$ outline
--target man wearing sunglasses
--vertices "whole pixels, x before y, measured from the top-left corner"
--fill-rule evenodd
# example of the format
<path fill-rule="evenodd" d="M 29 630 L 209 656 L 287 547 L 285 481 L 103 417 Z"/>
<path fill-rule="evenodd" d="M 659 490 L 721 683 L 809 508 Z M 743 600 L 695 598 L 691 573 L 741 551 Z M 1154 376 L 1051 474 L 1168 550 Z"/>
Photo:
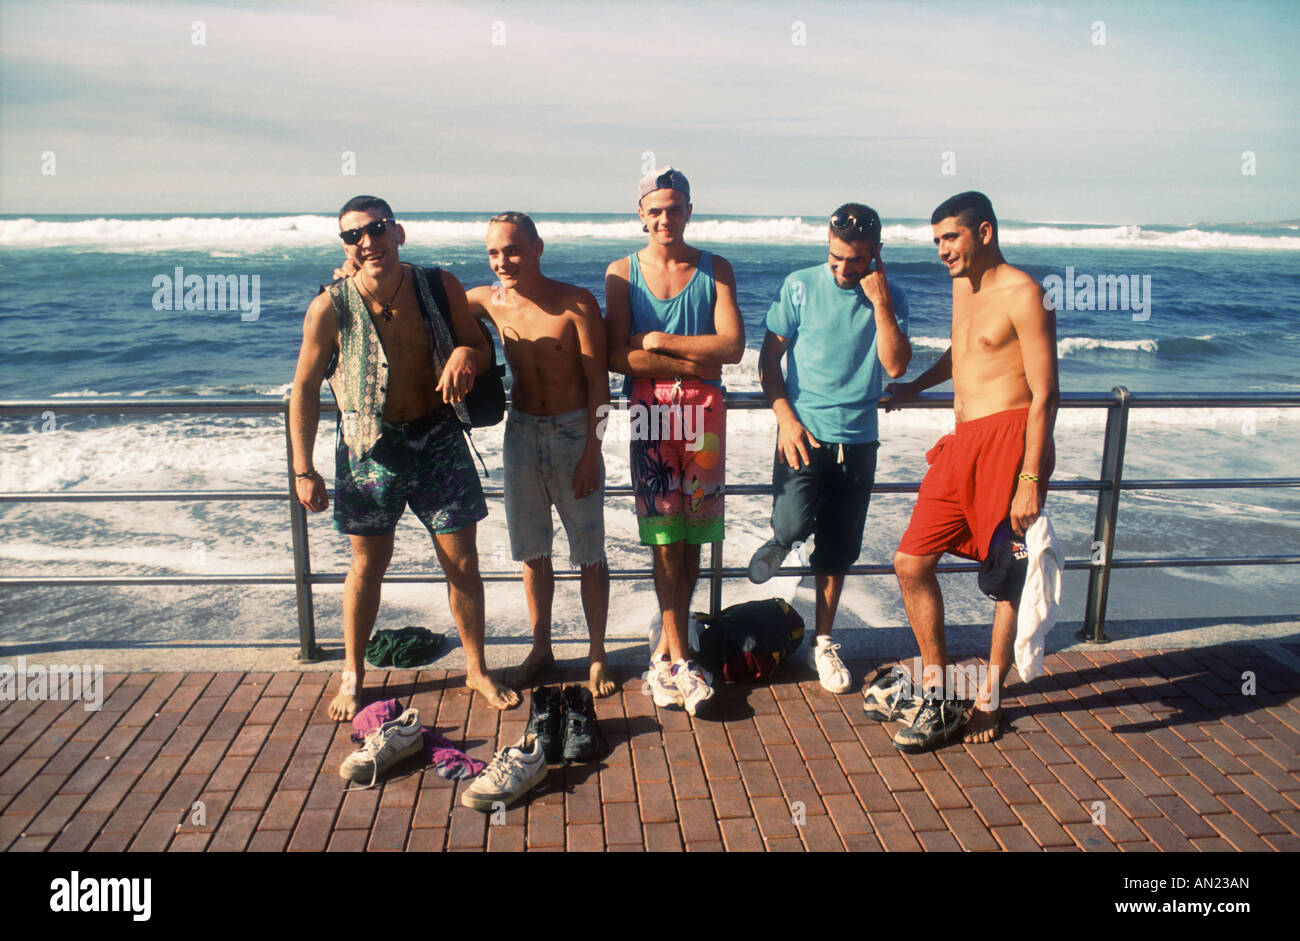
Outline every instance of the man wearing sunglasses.
<path fill-rule="evenodd" d="M 903 289 L 888 282 L 881 256 L 881 224 L 876 211 L 860 203 L 845 203 L 829 218 L 828 262 L 789 274 L 766 317 L 767 330 L 759 357 L 760 381 L 777 419 L 778 435 L 773 468 L 772 538 L 755 552 L 749 567 L 749 579 L 757 584 L 772 578 L 795 543 L 816 536 L 809 564 L 815 574 L 815 633 L 810 657 L 823 687 L 833 693 L 846 693 L 853 683 L 830 638 L 845 575 L 860 553 L 878 451 L 877 407 L 885 373 L 896 378 L 905 372 L 912 354 L 906 334 L 908 306 Z"/>
<path fill-rule="evenodd" d="M 441 272 L 442 285 L 450 302 L 447 321 L 439 311 L 423 269 L 399 263 L 399 249 L 406 237 L 386 201 L 372 196 L 357 196 L 343 206 L 338 219 L 351 273 L 320 294 L 307 309 L 302 345 L 291 393 L 289 418 L 297 496 L 304 507 L 318 513 L 328 506 L 325 483 L 313 465 L 321 380 L 329 377 L 340 412 L 336 441 L 334 526 L 351 539 L 352 561 L 344 586 L 345 667 L 328 715 L 339 721 L 351 719 L 361 705 L 365 648 L 378 612 L 382 579 L 392 556 L 396 524 L 408 503 L 429 532 L 447 580 L 450 605 L 465 654 L 467 684 L 501 710 L 518 704 L 518 694 L 488 677 L 484 654 L 484 596 L 476 549 L 476 523 L 488 515 L 482 489 L 462 433 L 462 420 L 469 423 L 463 402 L 476 377 L 492 366 L 489 345 L 468 311 L 462 286 L 451 273 Z"/>
<path fill-rule="evenodd" d="M 667 167 L 644 176 L 638 185 L 638 213 L 649 242 L 639 252 L 611 263 L 606 272 L 607 334 L 610 369 L 625 374 L 631 432 L 630 461 L 640 541 L 652 548 L 654 579 L 662 626 L 647 678 L 656 706 L 681 705 L 692 715 L 714 695 L 710 683 L 688 652 L 688 613 L 699 570 L 700 545 L 723 539 L 725 419 L 721 373 L 723 364 L 739 362 L 744 351 L 744 328 L 737 302 L 734 273 L 726 259 L 687 245 L 683 236 L 691 215 L 690 184 L 680 171 Z"/>

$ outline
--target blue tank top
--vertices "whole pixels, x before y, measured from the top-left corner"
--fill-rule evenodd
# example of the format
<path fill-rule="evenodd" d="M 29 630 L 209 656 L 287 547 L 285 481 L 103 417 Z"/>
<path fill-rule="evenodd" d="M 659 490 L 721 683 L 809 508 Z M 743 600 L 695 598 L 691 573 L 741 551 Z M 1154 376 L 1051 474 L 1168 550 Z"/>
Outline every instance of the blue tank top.
<path fill-rule="evenodd" d="M 632 318 L 632 334 L 657 331 L 685 336 L 711 335 L 716 333 L 713 316 L 716 295 L 711 252 L 702 251 L 695 272 L 685 288 L 671 298 L 664 300 L 657 298 L 646 285 L 635 253 L 630 256 L 629 295 Z"/>

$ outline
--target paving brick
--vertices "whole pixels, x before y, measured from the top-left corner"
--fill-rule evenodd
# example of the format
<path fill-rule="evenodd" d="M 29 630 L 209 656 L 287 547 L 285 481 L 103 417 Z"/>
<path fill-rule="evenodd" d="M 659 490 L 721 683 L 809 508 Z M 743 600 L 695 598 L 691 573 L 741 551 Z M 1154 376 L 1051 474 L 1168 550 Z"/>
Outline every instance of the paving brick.
<path fill-rule="evenodd" d="M 1193 849 L 1192 845 L 1173 823 L 1163 817 L 1140 819 L 1135 821 L 1152 842 L 1162 851 L 1189 851 Z"/>
<path fill-rule="evenodd" d="M 877 773 L 851 775 L 850 780 L 854 793 L 868 813 L 872 813 L 897 811 L 898 805 L 885 781 Z"/>
<path fill-rule="evenodd" d="M 661 782 L 638 782 L 638 802 L 642 823 L 668 822 L 676 820 L 676 806 L 672 791 L 668 784 Z"/>
<path fill-rule="evenodd" d="M 333 811 L 306 809 L 300 816 L 287 849 L 292 852 L 319 852 L 325 850 L 331 834 L 334 817 Z"/>
<path fill-rule="evenodd" d="M 739 765 L 745 789 L 750 798 L 769 796 L 779 796 L 782 792 L 776 776 L 768 762 L 740 761 Z"/>
<path fill-rule="evenodd" d="M 232 810 L 225 814 L 216 832 L 209 843 L 209 851 L 232 852 L 243 852 L 257 825 L 261 814 L 257 811 L 238 811 Z"/>
<path fill-rule="evenodd" d="M 920 851 L 922 848 L 909 826 L 906 818 L 902 812 L 885 812 L 868 814 L 874 830 L 887 851 Z"/>
<path fill-rule="evenodd" d="M 1238 793 L 1221 795 L 1218 798 L 1231 809 L 1233 813 L 1248 825 L 1258 835 L 1286 833 L 1286 827 L 1274 818 L 1247 795 Z"/>
<path fill-rule="evenodd" d="M 643 834 L 638 805 L 631 803 L 605 804 L 604 813 L 605 843 L 609 846 L 624 844 L 643 845 Z"/>
<path fill-rule="evenodd" d="M 752 809 L 749 802 L 749 798 L 742 781 L 735 779 L 712 780 L 710 790 L 716 814 L 720 818 L 745 818 L 752 817 Z"/>
<path fill-rule="evenodd" d="M 681 835 L 676 823 L 672 822 L 657 822 L 645 824 L 645 849 L 649 852 L 680 852 L 683 848 Z"/>
<path fill-rule="evenodd" d="M 991 831 L 994 837 L 1004 850 L 1015 852 L 1039 851 L 1041 848 L 1032 835 L 1024 826 L 1008 826 L 994 827 Z"/>
<path fill-rule="evenodd" d="M 1082 802 L 1072 794 L 1061 784 L 1054 782 L 1050 783 L 1034 784 L 1031 788 L 1055 819 L 1062 824 L 1091 822 L 1091 813 L 1084 810 Z"/>
<path fill-rule="evenodd" d="M 961 789 L 945 769 L 934 771 L 917 771 L 916 776 L 933 805 L 941 810 L 968 806 L 968 802 L 962 794 Z"/>
<path fill-rule="evenodd" d="M 1044 848 L 1056 846 L 1073 846 L 1074 842 L 1049 811 L 1042 805 L 1017 805 L 1013 808 L 1033 837 L 1036 843 Z"/>
<path fill-rule="evenodd" d="M 999 845 L 987 827 L 975 811 L 967 808 L 945 809 L 942 816 L 950 832 L 956 837 L 962 848 L 968 851 L 990 851 L 999 849 Z"/>
<path fill-rule="evenodd" d="M 928 797 L 923 792 L 909 791 L 896 794 L 895 798 L 913 830 L 918 832 L 923 831 L 945 829 L 945 824 Z"/>
<path fill-rule="evenodd" d="M 720 820 L 724 846 L 728 852 L 763 852 L 765 848 L 759 829 L 757 821 L 753 818 L 731 818 Z"/>
<path fill-rule="evenodd" d="M 377 811 L 367 846 L 367 851 L 380 851 L 399 852 L 405 849 L 411 813 L 411 808 L 395 807 L 380 807 Z"/>
<path fill-rule="evenodd" d="M 1019 819 L 1001 795 L 994 787 L 965 788 L 964 794 L 988 827 L 1013 826 L 1019 824 Z"/>

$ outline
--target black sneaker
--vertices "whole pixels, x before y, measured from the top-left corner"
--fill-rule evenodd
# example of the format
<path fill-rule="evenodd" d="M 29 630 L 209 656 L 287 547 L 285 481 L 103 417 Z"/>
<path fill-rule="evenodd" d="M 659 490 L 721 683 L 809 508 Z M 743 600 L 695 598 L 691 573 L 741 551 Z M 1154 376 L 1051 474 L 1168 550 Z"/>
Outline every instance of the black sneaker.
<path fill-rule="evenodd" d="M 585 686 L 571 685 L 564 688 L 562 693 L 563 709 L 563 758 L 567 761 L 581 761 L 596 758 L 603 752 L 604 740 L 597 723 L 592 695 Z"/>
<path fill-rule="evenodd" d="M 533 691 L 531 699 L 529 720 L 525 732 L 525 736 L 530 733 L 536 735 L 548 763 L 559 762 L 564 745 L 564 704 L 560 688 L 552 686 L 540 686 Z"/>
<path fill-rule="evenodd" d="M 906 753 L 918 753 L 927 751 L 947 741 L 962 728 L 969 716 L 961 701 L 948 701 L 935 699 L 925 701 L 911 726 L 896 733 L 893 739 L 896 748 Z"/>

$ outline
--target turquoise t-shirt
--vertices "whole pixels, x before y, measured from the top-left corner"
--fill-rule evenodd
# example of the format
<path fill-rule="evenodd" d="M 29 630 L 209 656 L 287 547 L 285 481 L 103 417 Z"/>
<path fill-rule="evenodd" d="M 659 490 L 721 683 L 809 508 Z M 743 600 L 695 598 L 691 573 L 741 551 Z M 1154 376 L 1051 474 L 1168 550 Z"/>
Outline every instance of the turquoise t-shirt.
<path fill-rule="evenodd" d="M 838 287 L 827 263 L 789 274 L 767 314 L 765 328 L 789 341 L 786 353 L 786 384 L 788 399 L 798 419 L 819 442 L 835 444 L 856 444 L 878 440 L 877 408 L 886 375 L 878 355 L 874 307 L 857 284 L 849 290 Z M 892 282 L 889 287 L 895 317 L 902 332 L 907 333 L 908 304 L 902 288 Z"/>

